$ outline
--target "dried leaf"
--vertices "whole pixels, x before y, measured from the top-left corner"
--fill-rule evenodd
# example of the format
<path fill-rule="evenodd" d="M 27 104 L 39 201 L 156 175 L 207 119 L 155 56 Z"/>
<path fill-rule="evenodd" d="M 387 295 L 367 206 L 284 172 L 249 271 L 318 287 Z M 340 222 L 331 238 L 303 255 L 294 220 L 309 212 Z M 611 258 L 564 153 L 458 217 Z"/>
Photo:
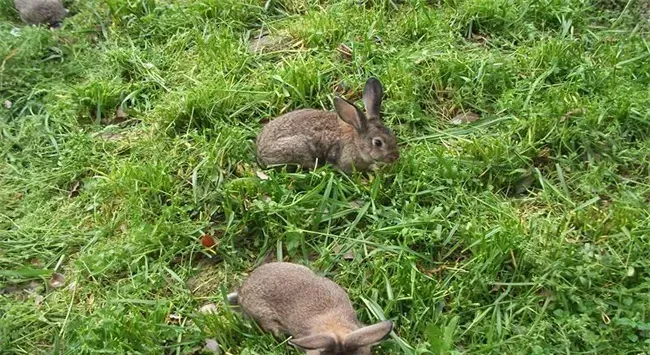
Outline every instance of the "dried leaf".
<path fill-rule="evenodd" d="M 128 115 L 124 110 L 122 106 L 119 106 L 116 112 L 116 118 L 122 120 L 124 120 L 128 118 Z"/>
<path fill-rule="evenodd" d="M 39 282 L 34 280 L 34 281 L 29 282 L 29 283 L 24 289 L 24 290 L 33 291 L 40 287 L 41 285 Z"/>
<path fill-rule="evenodd" d="M 169 314 L 167 317 L 167 324 L 180 324 L 180 322 L 182 318 L 180 315 L 174 314 Z"/>
<path fill-rule="evenodd" d="M 103 140 L 110 141 L 118 141 L 122 139 L 122 135 L 120 133 L 106 132 L 104 134 L 103 132 L 100 136 Z"/>
<path fill-rule="evenodd" d="M 265 173 L 262 171 L 257 171 L 256 173 L 257 177 L 261 179 L 262 180 L 269 180 L 269 176 Z"/>
<path fill-rule="evenodd" d="M 59 273 L 53 273 L 51 278 L 49 281 L 49 286 L 53 288 L 59 288 L 65 285 L 65 280 L 64 275 L 63 275 Z"/>
<path fill-rule="evenodd" d="M 44 297 L 41 295 L 37 295 L 34 297 L 34 301 L 35 305 L 37 308 L 40 307 L 40 306 L 44 300 Z"/>
<path fill-rule="evenodd" d="M 353 250 L 351 249 L 342 255 L 343 260 L 351 261 L 355 259 L 355 255 Z"/>
<path fill-rule="evenodd" d="M 335 84 L 333 88 L 334 93 L 338 95 L 338 96 L 342 96 L 349 92 L 350 91 L 350 87 L 345 82 L 341 82 L 336 84 Z"/>
<path fill-rule="evenodd" d="M 291 44 L 292 38 L 285 34 L 277 34 L 275 35 L 267 33 L 263 33 L 252 38 L 249 45 L 249 50 L 254 53 L 267 53 L 277 51 L 285 50 L 296 46 Z"/>
<path fill-rule="evenodd" d="M 30 264 L 37 268 L 43 268 L 43 265 L 39 258 L 35 258 L 37 257 L 30 259 Z"/>
<path fill-rule="evenodd" d="M 357 209 L 361 208 L 364 204 L 363 200 L 359 199 L 357 199 L 348 203 L 351 208 Z"/>
<path fill-rule="evenodd" d="M 472 34 L 471 36 L 471 40 L 481 45 L 484 45 L 490 42 L 490 38 L 482 35 L 476 34 Z"/>
<path fill-rule="evenodd" d="M 199 310 L 200 313 L 203 314 L 216 314 L 218 313 L 218 309 L 216 305 L 213 303 L 208 303 L 210 304 L 203 305 Z"/>
<path fill-rule="evenodd" d="M 216 243 L 214 239 L 211 235 L 206 233 L 201 238 L 201 243 L 204 247 L 209 248 L 215 245 Z"/>
<path fill-rule="evenodd" d="M 70 198 L 73 198 L 78 196 L 80 192 L 80 190 L 82 186 L 82 182 L 80 181 L 75 181 L 75 182 L 70 190 L 69 195 Z"/>
<path fill-rule="evenodd" d="M 6 100 L 3 102 L 3 106 L 7 109 L 10 109 L 12 106 L 12 102 L 8 100 Z"/>
<path fill-rule="evenodd" d="M 221 351 L 219 345 L 217 341 L 213 339 L 206 339 L 206 343 L 203 349 L 204 351 L 215 354 L 221 354 Z"/>
<path fill-rule="evenodd" d="M 450 122 L 451 124 L 458 125 L 466 123 L 470 123 L 478 120 L 480 117 L 476 114 L 472 112 L 463 112 L 463 113 L 456 115 Z"/>
<path fill-rule="evenodd" d="M 344 59 L 348 61 L 352 61 L 353 57 L 353 52 L 351 48 L 344 44 L 340 44 L 336 49 L 342 57 Z"/>

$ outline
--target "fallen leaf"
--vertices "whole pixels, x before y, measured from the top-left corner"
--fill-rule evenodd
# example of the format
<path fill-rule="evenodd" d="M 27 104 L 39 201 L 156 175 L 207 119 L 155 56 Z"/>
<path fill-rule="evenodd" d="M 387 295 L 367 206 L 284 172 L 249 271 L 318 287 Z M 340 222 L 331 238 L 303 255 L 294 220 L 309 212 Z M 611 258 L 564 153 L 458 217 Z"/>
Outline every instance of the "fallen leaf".
<path fill-rule="evenodd" d="M 12 106 L 12 102 L 8 100 L 6 100 L 3 102 L 3 106 L 7 109 L 10 109 Z"/>
<path fill-rule="evenodd" d="M 122 106 L 119 106 L 116 112 L 116 118 L 120 120 L 124 120 L 128 118 L 128 115 L 124 110 Z"/>
<path fill-rule="evenodd" d="M 73 198 L 78 196 L 80 192 L 82 185 L 81 181 L 75 181 L 75 182 L 70 190 L 69 195 L 70 198 Z"/>
<path fill-rule="evenodd" d="M 45 298 L 41 295 L 36 295 L 34 298 L 34 302 L 36 307 L 39 308 L 42 303 L 44 299 Z"/>
<path fill-rule="evenodd" d="M 476 34 L 472 34 L 471 37 L 472 40 L 477 43 L 481 45 L 484 45 L 490 41 L 490 38 L 485 36 Z"/>
<path fill-rule="evenodd" d="M 272 117 L 268 116 L 264 117 L 262 117 L 262 118 L 258 120 L 258 123 L 263 125 L 269 122 L 270 122 L 270 121 Z"/>
<path fill-rule="evenodd" d="M 355 256 L 354 251 L 351 249 L 349 249 L 341 256 L 343 260 L 348 260 L 346 261 L 354 260 Z M 332 250 L 336 253 L 334 254 L 339 254 L 342 252 L 343 248 L 343 247 L 339 245 L 335 245 Z"/>
<path fill-rule="evenodd" d="M 107 141 L 118 141 L 122 139 L 122 135 L 120 133 L 106 132 L 100 135 L 101 138 Z"/>
<path fill-rule="evenodd" d="M 262 171 L 257 171 L 256 173 L 257 177 L 261 179 L 262 180 L 269 180 L 269 176 L 265 173 Z"/>
<path fill-rule="evenodd" d="M 356 209 L 357 209 L 361 208 L 364 204 L 363 200 L 359 199 L 356 199 L 356 200 L 349 202 L 350 207 Z"/>
<path fill-rule="evenodd" d="M 182 318 L 180 315 L 174 314 L 169 314 L 167 317 L 167 324 L 179 324 Z"/>
<path fill-rule="evenodd" d="M 344 95 L 350 91 L 350 87 L 345 82 L 341 82 L 336 84 L 335 84 L 333 88 L 334 93 L 340 96 Z"/>
<path fill-rule="evenodd" d="M 352 249 L 351 249 L 344 253 L 342 257 L 344 260 L 351 261 L 355 259 L 355 255 Z"/>
<path fill-rule="evenodd" d="M 37 268 L 43 268 L 43 266 L 42 262 L 37 258 L 35 257 L 30 260 L 30 264 Z"/>
<path fill-rule="evenodd" d="M 586 111 L 586 109 L 582 108 L 580 109 L 575 109 L 571 110 L 564 114 L 562 118 L 561 117 L 561 121 L 565 121 L 579 114 L 584 114 Z"/>
<path fill-rule="evenodd" d="M 205 314 L 217 314 L 218 310 L 217 306 L 213 303 L 208 303 L 210 304 L 203 305 L 199 310 L 200 313 Z"/>
<path fill-rule="evenodd" d="M 472 112 L 463 112 L 463 113 L 456 115 L 450 122 L 451 124 L 458 125 L 466 123 L 470 123 L 478 120 L 480 117 L 476 114 Z"/>
<path fill-rule="evenodd" d="M 65 285 L 65 279 L 63 275 L 59 273 L 53 273 L 51 278 L 49 281 L 49 286 L 53 288 L 59 288 Z"/>
<path fill-rule="evenodd" d="M 215 245 L 216 243 L 214 239 L 211 235 L 206 233 L 201 238 L 201 243 L 204 247 L 209 248 Z"/>
<path fill-rule="evenodd" d="M 33 291 L 40 287 L 42 285 L 37 281 L 31 281 L 24 289 L 29 291 Z"/>
<path fill-rule="evenodd" d="M 292 39 L 289 35 L 285 34 L 276 34 L 274 35 L 267 32 L 254 36 L 250 41 L 249 50 L 254 53 L 267 53 L 277 51 L 286 50 L 296 46 L 291 44 Z"/>
<path fill-rule="evenodd" d="M 68 286 L 67 289 L 74 292 L 76 289 L 77 284 L 76 281 L 71 282 Z"/>
<path fill-rule="evenodd" d="M 336 49 L 342 57 L 344 59 L 350 62 L 353 58 L 353 52 L 351 48 L 344 44 L 340 44 Z"/>
<path fill-rule="evenodd" d="M 217 341 L 213 339 L 206 339 L 206 342 L 204 347 L 203 350 L 214 354 L 220 354 L 221 352 L 219 345 Z"/>

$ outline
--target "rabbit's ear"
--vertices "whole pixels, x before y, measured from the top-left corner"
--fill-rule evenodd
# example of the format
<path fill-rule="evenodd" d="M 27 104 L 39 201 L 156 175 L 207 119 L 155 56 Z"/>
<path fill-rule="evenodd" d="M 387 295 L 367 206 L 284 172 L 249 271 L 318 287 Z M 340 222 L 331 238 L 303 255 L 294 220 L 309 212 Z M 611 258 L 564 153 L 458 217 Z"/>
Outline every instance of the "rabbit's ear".
<path fill-rule="evenodd" d="M 318 334 L 296 339 L 293 339 L 289 341 L 290 344 L 301 348 L 305 350 L 328 349 L 335 347 L 336 343 L 336 339 L 329 334 L 322 333 L 324 334 Z"/>
<path fill-rule="evenodd" d="M 390 321 L 385 321 L 369 326 L 367 326 L 350 333 L 345 337 L 344 342 L 345 347 L 349 349 L 354 349 L 374 344 L 379 342 L 385 338 L 392 330 L 394 324 Z"/>
<path fill-rule="evenodd" d="M 373 77 L 372 77 L 367 80 L 363 93 L 363 99 L 367 114 L 368 119 L 379 119 L 380 115 L 382 99 L 383 95 L 383 88 L 379 80 Z"/>
<path fill-rule="evenodd" d="M 336 111 L 339 117 L 345 122 L 353 126 L 357 131 L 357 132 L 362 133 L 367 131 L 367 120 L 365 116 L 355 105 L 351 103 L 346 100 L 339 97 L 335 97 L 334 102 Z"/>

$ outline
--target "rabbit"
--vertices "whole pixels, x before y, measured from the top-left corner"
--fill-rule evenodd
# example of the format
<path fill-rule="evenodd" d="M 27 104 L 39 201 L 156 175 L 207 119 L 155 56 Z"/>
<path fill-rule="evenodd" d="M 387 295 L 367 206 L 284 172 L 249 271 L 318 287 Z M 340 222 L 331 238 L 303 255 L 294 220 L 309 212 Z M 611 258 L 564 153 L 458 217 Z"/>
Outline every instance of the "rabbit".
<path fill-rule="evenodd" d="M 278 337 L 284 334 L 291 335 L 292 339 L 289 343 L 300 348 L 309 355 L 371 355 L 371 346 L 381 341 L 393 330 L 393 322 L 385 321 L 369 326 L 363 326 L 358 319 L 346 291 L 331 280 L 317 275 L 305 266 L 286 262 L 272 262 L 263 265 L 254 270 L 244 282 L 238 291 L 228 295 L 229 304 L 241 306 L 243 313 L 256 321 L 262 328 Z"/>
<path fill-rule="evenodd" d="M 383 89 L 379 80 L 371 77 L 367 80 L 363 93 L 363 99 L 366 109 L 366 114 L 350 102 L 340 97 L 334 97 L 335 113 L 313 109 L 303 109 L 290 112 L 275 119 L 266 124 L 257 138 L 257 161 L 263 167 L 274 165 L 296 164 L 304 169 L 309 169 L 327 163 L 348 174 L 355 169 L 359 171 L 375 170 L 380 166 L 395 162 L 399 157 L 396 138 L 393 132 L 382 124 L 380 111 L 383 93 Z"/>
<path fill-rule="evenodd" d="M 60 23 L 66 16 L 68 12 L 64 7 L 60 0 L 15 0 L 14 3 L 16 8 L 19 12 L 21 19 L 26 23 L 35 25 L 42 24 L 47 24 L 53 27 L 58 27 Z"/>

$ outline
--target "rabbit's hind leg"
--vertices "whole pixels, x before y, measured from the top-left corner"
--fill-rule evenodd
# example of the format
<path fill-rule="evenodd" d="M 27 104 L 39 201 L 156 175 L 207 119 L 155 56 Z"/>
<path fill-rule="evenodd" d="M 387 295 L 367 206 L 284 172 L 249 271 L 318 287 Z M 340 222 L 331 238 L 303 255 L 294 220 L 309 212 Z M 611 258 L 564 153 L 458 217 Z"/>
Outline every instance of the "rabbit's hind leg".
<path fill-rule="evenodd" d="M 297 135 L 287 137 L 279 138 L 270 145 L 261 150 L 258 159 L 267 166 L 272 165 L 296 164 L 305 169 L 311 169 L 315 167 L 317 154 L 315 154 L 317 150 L 309 136 L 301 135 Z M 325 162 L 318 161 L 319 166 Z"/>

